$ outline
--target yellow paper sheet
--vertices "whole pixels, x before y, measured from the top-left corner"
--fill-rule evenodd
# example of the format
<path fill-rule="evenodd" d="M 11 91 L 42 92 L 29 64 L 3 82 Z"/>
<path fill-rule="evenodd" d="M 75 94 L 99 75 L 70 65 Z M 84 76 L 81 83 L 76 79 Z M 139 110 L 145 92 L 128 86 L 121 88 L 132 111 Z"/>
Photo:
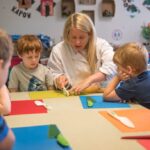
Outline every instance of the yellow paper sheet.
<path fill-rule="evenodd" d="M 63 93 L 62 91 L 57 91 L 51 90 L 49 91 L 39 91 L 29 92 L 29 97 L 32 99 L 43 99 L 50 98 L 54 98 L 59 97 L 57 98 L 62 97 L 66 97 Z"/>

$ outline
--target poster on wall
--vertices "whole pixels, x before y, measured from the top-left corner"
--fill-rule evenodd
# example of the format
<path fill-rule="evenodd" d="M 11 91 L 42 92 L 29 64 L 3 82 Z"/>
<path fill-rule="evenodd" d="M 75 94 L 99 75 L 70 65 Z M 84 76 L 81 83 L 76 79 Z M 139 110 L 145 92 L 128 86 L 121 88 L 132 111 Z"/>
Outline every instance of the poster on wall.
<path fill-rule="evenodd" d="M 42 16 L 53 16 L 53 10 L 54 12 L 53 7 L 53 0 L 41 0 L 41 7 L 40 11 Z"/>
<path fill-rule="evenodd" d="M 143 5 L 144 6 L 150 11 L 150 0 L 144 0 Z"/>
<path fill-rule="evenodd" d="M 91 5 L 96 4 L 96 0 L 79 0 L 79 4 Z"/>
<path fill-rule="evenodd" d="M 19 8 L 23 8 L 27 9 L 31 7 L 32 3 L 32 0 L 18 0 L 18 6 Z"/>

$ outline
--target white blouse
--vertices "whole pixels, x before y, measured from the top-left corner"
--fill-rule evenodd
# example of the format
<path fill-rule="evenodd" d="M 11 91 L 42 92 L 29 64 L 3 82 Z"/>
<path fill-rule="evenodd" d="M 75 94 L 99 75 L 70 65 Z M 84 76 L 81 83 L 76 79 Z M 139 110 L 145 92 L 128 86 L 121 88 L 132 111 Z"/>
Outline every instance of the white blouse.
<path fill-rule="evenodd" d="M 83 54 L 75 52 L 72 48 L 63 41 L 59 43 L 55 46 L 53 48 L 48 61 L 48 67 L 52 72 L 52 74 L 54 78 L 54 80 L 59 76 L 63 74 L 65 74 L 68 78 L 71 85 L 74 85 L 78 83 L 82 80 L 91 75 L 91 71 L 88 63 L 86 59 L 86 52 L 84 49 L 82 53 Z M 116 72 L 116 67 L 112 60 L 114 53 L 113 49 L 109 43 L 103 39 L 99 38 L 97 38 L 96 45 L 97 66 L 95 72 L 100 71 L 105 74 L 106 74 L 107 79 L 111 79 L 114 75 Z"/>

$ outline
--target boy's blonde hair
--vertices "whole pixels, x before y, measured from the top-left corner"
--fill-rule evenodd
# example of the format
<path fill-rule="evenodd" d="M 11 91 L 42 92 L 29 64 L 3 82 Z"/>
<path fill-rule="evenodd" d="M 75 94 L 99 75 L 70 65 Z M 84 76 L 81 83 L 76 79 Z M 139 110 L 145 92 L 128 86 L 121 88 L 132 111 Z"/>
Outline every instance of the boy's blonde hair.
<path fill-rule="evenodd" d="M 41 52 L 42 50 L 42 44 L 38 37 L 34 35 L 23 35 L 17 42 L 17 52 L 20 56 L 21 55 L 24 53 L 28 53 L 33 51 L 37 52 Z"/>
<path fill-rule="evenodd" d="M 134 70 L 136 74 L 143 72 L 146 68 L 147 70 L 148 60 L 148 52 L 146 48 L 138 43 L 131 42 L 133 43 L 129 43 L 125 44 L 117 49 L 114 55 L 113 60 L 116 65 L 119 65 L 125 68 L 128 66 L 131 66 Z"/>
<path fill-rule="evenodd" d="M 84 32 L 88 33 L 89 37 L 89 41 L 87 42 L 89 42 L 87 46 L 87 54 L 88 52 L 87 59 L 88 61 L 92 72 L 94 72 L 96 67 L 96 34 L 94 25 L 91 19 L 90 18 L 90 17 L 83 13 L 75 13 L 71 15 L 70 15 L 67 20 L 64 27 L 64 31 L 63 36 L 64 40 L 68 45 L 69 43 L 69 33 L 72 27 L 74 27 Z"/>
<path fill-rule="evenodd" d="M 10 58 L 11 56 L 12 58 L 13 50 L 13 46 L 11 38 L 10 38 L 6 32 L 7 31 L 5 31 L 2 29 L 0 29 L 0 59 L 3 60 L 4 64 L 3 62 L 3 66 L 7 63 Z"/>

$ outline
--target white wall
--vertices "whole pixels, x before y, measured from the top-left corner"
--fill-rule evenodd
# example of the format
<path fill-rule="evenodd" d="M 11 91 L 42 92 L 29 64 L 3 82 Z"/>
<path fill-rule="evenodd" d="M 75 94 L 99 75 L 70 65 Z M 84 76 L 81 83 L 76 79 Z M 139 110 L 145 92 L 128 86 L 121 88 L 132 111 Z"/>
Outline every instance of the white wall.
<path fill-rule="evenodd" d="M 150 11 L 143 6 L 142 4 L 144 0 L 139 0 L 136 3 L 141 12 L 138 14 L 133 18 L 130 17 L 128 13 L 123 6 L 123 0 L 115 0 L 116 4 L 116 12 L 114 17 L 110 18 L 105 18 L 101 16 L 101 0 L 96 0 L 96 5 L 81 5 L 79 4 L 79 0 L 75 0 L 76 7 L 76 11 L 89 10 L 94 10 L 95 12 L 95 25 L 98 36 L 100 36 L 104 38 L 110 42 L 116 44 L 118 44 L 130 41 L 138 41 L 143 42 L 144 40 L 141 35 L 141 26 L 150 22 Z M 35 0 L 35 2 L 30 9 L 26 10 L 22 9 L 22 11 L 27 13 L 31 13 L 31 17 L 29 18 L 23 18 L 22 15 L 19 16 L 13 12 L 12 13 L 12 8 L 17 6 L 18 5 L 17 0 L 0 0 L 0 27 L 5 28 L 9 34 L 25 34 L 29 33 L 36 34 L 44 34 L 48 35 L 55 40 L 56 43 L 61 40 L 63 29 L 64 23 L 66 19 L 61 16 L 61 0 L 54 0 L 56 4 L 55 8 L 54 9 L 54 16 L 50 16 L 46 17 L 40 15 L 40 13 L 36 10 L 40 3 L 40 0 Z M 112 35 L 115 30 L 117 30 L 121 31 L 122 35 L 121 39 L 117 40 L 113 39 Z"/>

